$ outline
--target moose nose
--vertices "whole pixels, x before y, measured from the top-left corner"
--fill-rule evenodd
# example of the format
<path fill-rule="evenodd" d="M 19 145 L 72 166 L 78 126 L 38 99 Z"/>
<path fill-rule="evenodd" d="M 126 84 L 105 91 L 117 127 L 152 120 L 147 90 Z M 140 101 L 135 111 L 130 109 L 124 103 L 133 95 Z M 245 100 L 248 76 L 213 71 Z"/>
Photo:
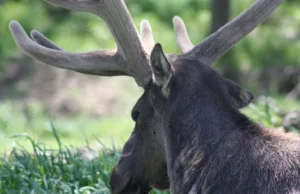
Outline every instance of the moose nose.
<path fill-rule="evenodd" d="M 131 179 L 131 177 L 128 170 L 124 174 L 117 166 L 113 168 L 110 179 L 110 187 L 111 185 L 112 194 L 121 194 L 122 192 L 126 187 L 130 181 Z"/>
<path fill-rule="evenodd" d="M 136 110 L 133 110 L 131 114 L 132 120 L 135 122 L 137 122 L 137 120 L 139 116 L 140 112 Z"/>
<path fill-rule="evenodd" d="M 133 181 L 129 171 L 127 171 L 124 173 L 123 174 L 122 170 L 117 166 L 113 168 L 111 175 L 110 183 L 111 187 L 112 194 L 148 194 L 151 189 L 149 185 L 147 184 L 136 183 Z"/>

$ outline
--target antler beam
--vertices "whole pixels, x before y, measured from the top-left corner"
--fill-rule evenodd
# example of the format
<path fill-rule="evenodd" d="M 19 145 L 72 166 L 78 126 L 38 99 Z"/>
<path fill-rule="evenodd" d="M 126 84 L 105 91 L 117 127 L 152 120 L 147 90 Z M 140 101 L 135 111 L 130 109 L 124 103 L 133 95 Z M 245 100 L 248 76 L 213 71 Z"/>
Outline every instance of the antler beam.
<path fill-rule="evenodd" d="M 48 2 L 68 9 L 72 9 L 94 13 L 104 20 L 108 26 L 116 42 L 117 46 L 117 53 L 120 54 L 127 64 L 126 66 L 128 74 L 135 78 L 136 82 L 141 86 L 148 84 L 151 78 L 151 74 L 149 66 L 149 61 L 146 54 L 144 50 L 139 36 L 135 26 L 133 22 L 129 12 L 123 0 L 84 0 L 86 1 L 78 0 L 45 0 Z"/>
<path fill-rule="evenodd" d="M 112 75 L 106 70 L 110 69 L 113 71 L 112 74 L 126 74 L 124 69 L 119 63 L 121 62 L 121 58 L 116 55 L 115 51 L 98 51 L 83 53 L 72 53 L 59 50 L 55 45 L 48 45 L 48 48 L 42 46 L 36 43 L 28 37 L 24 30 L 18 22 L 12 21 L 10 24 L 10 29 L 13 36 L 17 44 L 26 54 L 35 59 L 44 63 L 60 68 L 72 70 L 79 72 L 90 74 L 99 75 Z"/>

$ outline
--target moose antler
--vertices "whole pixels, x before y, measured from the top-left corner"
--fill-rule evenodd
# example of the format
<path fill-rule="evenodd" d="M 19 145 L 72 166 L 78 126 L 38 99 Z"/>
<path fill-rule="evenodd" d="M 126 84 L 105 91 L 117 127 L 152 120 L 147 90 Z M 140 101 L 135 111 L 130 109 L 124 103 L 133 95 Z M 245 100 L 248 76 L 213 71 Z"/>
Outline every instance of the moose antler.
<path fill-rule="evenodd" d="M 32 33 L 33 38 L 36 42 L 32 41 L 26 34 L 20 24 L 14 21 L 10 23 L 10 29 L 17 44 L 26 54 L 40 61 L 50 65 L 66 69 L 68 69 L 88 74 L 112 76 L 117 75 L 129 75 L 135 78 L 136 81 L 139 86 L 144 86 L 150 81 L 151 77 L 148 58 L 134 24 L 123 0 L 103 0 L 99 1 L 89 0 L 47 0 L 47 2 L 60 6 L 65 8 L 91 12 L 97 15 L 105 21 L 109 28 L 117 44 L 117 50 L 113 50 L 103 51 L 105 50 L 82 53 L 72 53 L 60 50 L 57 46 L 41 34 L 36 31 Z"/>
<path fill-rule="evenodd" d="M 147 20 L 143 20 L 141 23 L 141 37 L 143 45 L 148 54 L 150 55 L 151 52 L 155 44 L 155 42 L 153 36 L 152 29 L 150 24 Z"/>
<path fill-rule="evenodd" d="M 102 50 L 83 53 L 73 53 L 62 50 L 47 38 L 37 31 L 32 31 L 31 36 L 33 40 L 28 37 L 24 30 L 18 22 L 14 21 L 10 22 L 10 30 L 18 46 L 28 55 L 35 59 L 55 67 L 72 70 L 83 73 L 104 76 L 127 75 L 134 77 L 139 86 L 144 87 L 148 84 L 151 79 L 151 73 L 149 65 L 149 55 L 154 45 L 152 30 L 148 21 L 144 20 L 141 24 L 141 38 L 139 35 L 123 0 L 45 0 L 48 2 L 65 8 L 72 9 L 94 13 L 104 20 L 108 26 L 116 42 L 117 46 L 117 50 Z M 222 56 L 240 40 L 254 29 L 258 25 L 266 19 L 280 4 L 284 0 L 256 0 L 255 3 L 239 16 L 230 22 L 196 46 L 192 44 L 188 36 L 184 22 L 177 15 L 173 20 L 177 41 L 180 49 L 184 55 L 196 57 L 204 63 L 210 65 Z M 173 54 L 167 54 L 169 60 L 174 60 L 177 56 Z"/>
<path fill-rule="evenodd" d="M 60 48 L 54 43 L 46 37 L 43 34 L 36 30 L 32 30 L 30 34 L 32 39 L 37 43 L 48 48 L 56 50 L 63 50 Z"/>
<path fill-rule="evenodd" d="M 192 56 L 197 58 L 205 64 L 210 65 L 212 64 L 227 52 L 239 41 L 248 34 L 267 18 L 284 0 L 256 0 L 250 7 L 237 17 L 230 22 L 225 25 L 216 32 L 209 36 L 202 42 L 199 45 L 195 46 L 191 43 L 187 34 L 185 26 L 182 20 L 178 16 L 174 18 L 175 31 L 177 35 L 177 41 L 183 53 L 188 56 Z"/>

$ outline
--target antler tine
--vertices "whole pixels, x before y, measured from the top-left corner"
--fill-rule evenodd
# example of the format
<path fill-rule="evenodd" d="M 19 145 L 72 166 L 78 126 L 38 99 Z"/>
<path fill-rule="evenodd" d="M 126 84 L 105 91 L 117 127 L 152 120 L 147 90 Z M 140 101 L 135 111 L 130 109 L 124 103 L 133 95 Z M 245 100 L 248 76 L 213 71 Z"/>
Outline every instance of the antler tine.
<path fill-rule="evenodd" d="M 97 75 L 126 75 L 127 73 L 124 68 L 120 65 L 118 65 L 121 61 L 114 51 L 98 51 L 83 53 L 72 53 L 46 48 L 36 43 L 29 38 L 19 23 L 15 21 L 11 21 L 9 26 L 12 34 L 18 46 L 28 55 L 44 63 L 60 68 L 72 70 L 83 73 Z"/>
<path fill-rule="evenodd" d="M 194 48 L 194 46 L 191 42 L 189 37 L 187 31 L 184 21 L 178 16 L 175 16 L 173 19 L 174 28 L 176 35 L 176 39 L 179 47 L 182 53 L 186 53 L 190 51 Z"/>
<path fill-rule="evenodd" d="M 196 57 L 204 63 L 210 65 L 212 64 L 229 50 L 240 40 L 266 19 L 284 0 L 256 0 L 250 7 L 236 18 L 211 35 L 189 52 L 185 55 L 190 55 Z"/>
<path fill-rule="evenodd" d="M 153 37 L 152 30 L 150 23 L 146 20 L 143 20 L 141 23 L 141 38 L 144 48 L 147 52 L 149 54 L 154 46 L 155 42 Z M 30 34 L 32 39 L 37 43 L 45 47 L 56 50 L 64 50 L 58 47 L 58 46 L 37 30 L 32 30 Z"/>
<path fill-rule="evenodd" d="M 127 73 L 122 71 L 122 69 L 118 70 L 116 69 L 112 69 L 106 70 L 106 67 L 104 66 L 98 66 L 97 64 L 97 68 L 99 69 L 93 69 L 92 71 L 88 71 L 72 69 L 70 69 L 78 72 L 92 75 L 113 76 L 123 75 L 127 75 Z M 36 30 L 32 30 L 30 34 L 32 39 L 37 43 L 42 46 L 46 47 L 50 49 L 58 50 L 63 51 L 63 50 L 41 33 L 38 31 Z M 94 53 L 97 54 L 97 52 L 89 52 L 91 53 L 86 53 L 86 55 L 93 55 Z M 96 61 L 99 63 L 101 64 L 101 61 Z M 113 68 L 113 66 L 109 67 L 112 68 Z M 100 52 L 102 51 L 97 51 Z M 103 65 L 103 60 L 102 63 Z M 61 67 L 64 68 L 66 67 Z"/>
<path fill-rule="evenodd" d="M 148 20 L 143 20 L 141 23 L 140 32 L 142 41 L 144 48 L 149 56 L 155 44 L 155 42 L 154 40 L 151 26 Z"/>
<path fill-rule="evenodd" d="M 153 48 L 155 43 L 153 37 L 152 30 L 150 24 L 147 20 L 143 20 L 141 24 L 141 37 L 144 48 L 147 52 L 149 55 Z M 32 39 L 37 43 L 42 46 L 52 49 L 57 50 L 63 50 L 41 33 L 40 32 L 36 30 L 32 30 L 30 34 Z"/>
<path fill-rule="evenodd" d="M 97 15 L 105 21 L 109 28 L 116 42 L 118 48 L 117 53 L 126 61 L 126 65 L 127 71 L 130 75 L 134 77 L 138 85 L 144 87 L 150 82 L 151 78 L 151 73 L 149 65 L 149 60 L 141 42 L 140 37 L 133 22 L 129 12 L 123 0 L 102 0 L 98 1 L 92 0 L 45 0 L 48 2 L 65 8 L 78 10 L 90 12 Z"/>
<path fill-rule="evenodd" d="M 40 45 L 41 45 L 48 48 L 56 50 L 63 50 L 60 48 L 54 43 L 38 31 L 36 30 L 32 30 L 30 34 L 31 37 L 34 41 Z"/>

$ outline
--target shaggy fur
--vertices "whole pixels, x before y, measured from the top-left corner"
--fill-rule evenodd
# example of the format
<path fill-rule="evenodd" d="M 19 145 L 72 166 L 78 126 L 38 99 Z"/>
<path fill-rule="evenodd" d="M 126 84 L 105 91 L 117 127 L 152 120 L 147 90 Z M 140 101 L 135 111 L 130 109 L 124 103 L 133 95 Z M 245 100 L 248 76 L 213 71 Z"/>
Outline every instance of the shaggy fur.
<path fill-rule="evenodd" d="M 285 194 L 300 193 L 300 137 L 260 126 L 250 120 L 238 110 L 241 104 L 246 105 L 245 100 L 250 97 L 242 89 L 239 98 L 231 93 L 233 86 L 208 66 L 195 59 L 189 58 L 178 58 L 172 65 L 172 77 L 168 84 L 168 96 L 162 91 L 162 87 L 156 83 L 152 83 L 141 98 L 149 109 L 142 108 L 134 110 L 139 112 L 141 120 L 154 121 L 159 119 L 160 123 L 153 127 L 149 126 L 138 133 L 156 133 L 143 138 L 139 138 L 129 141 L 132 145 L 140 145 L 139 149 L 149 150 L 142 157 L 139 151 L 131 155 L 126 160 L 136 164 L 126 168 L 127 172 L 131 172 L 131 181 L 126 187 L 133 184 L 148 185 L 160 188 L 170 187 L 171 193 L 176 194 L 200 193 L 205 194 Z M 169 185 L 152 184 L 155 179 L 171 183 Z M 145 114 L 145 110 L 152 110 L 151 117 L 142 118 L 141 114 Z M 142 186 L 131 193 L 147 193 L 149 189 L 141 191 Z M 135 176 L 137 167 L 146 175 Z M 150 157 L 160 155 L 159 160 L 152 160 Z M 116 182 L 112 178 L 112 188 L 116 187 Z M 164 76 L 164 71 L 154 76 Z M 140 163 L 140 158 L 150 159 Z M 120 164 L 115 168 L 123 168 Z M 148 172 L 154 172 L 153 176 Z M 244 101 L 239 104 L 239 100 Z"/>

